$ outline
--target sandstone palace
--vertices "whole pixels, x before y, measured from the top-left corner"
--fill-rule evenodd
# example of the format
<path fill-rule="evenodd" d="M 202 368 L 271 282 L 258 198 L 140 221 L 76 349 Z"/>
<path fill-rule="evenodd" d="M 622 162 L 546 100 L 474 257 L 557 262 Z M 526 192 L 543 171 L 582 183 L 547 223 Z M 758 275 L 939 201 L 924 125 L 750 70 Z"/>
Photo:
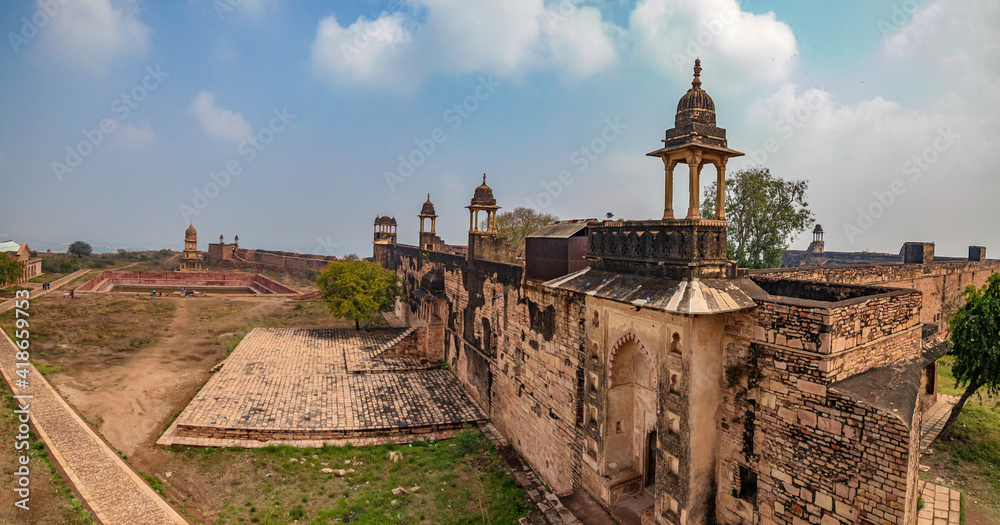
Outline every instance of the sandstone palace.
<path fill-rule="evenodd" d="M 968 259 L 935 259 L 932 243 L 907 243 L 898 257 L 824 253 L 820 226 L 809 250 L 788 255 L 789 268 L 746 271 L 728 259 L 724 191 L 727 160 L 743 154 L 728 147 L 725 130 L 717 125 L 713 99 L 702 89 L 697 64 L 692 86 L 678 103 L 674 126 L 651 154 L 665 166 L 663 218 L 619 221 L 586 219 L 553 223 L 529 235 L 522 259 L 496 235 L 496 213 L 500 208 L 485 178 L 472 197 L 467 246 L 448 245 L 435 233 L 436 211 L 429 197 L 421 209 L 418 246 L 397 243 L 395 220 L 385 216 L 375 220 L 374 259 L 399 275 L 406 295 L 394 314 L 421 332 L 420 347 L 429 359 L 444 360 L 480 408 L 553 492 L 562 496 L 583 490 L 608 509 L 629 501 L 646 524 L 916 524 L 922 411 L 936 398 L 935 360 L 949 348 L 939 335 L 966 284 L 982 285 L 1000 264 L 985 259 L 985 249 L 973 246 Z M 700 178 L 704 167 L 719 183 L 715 217 L 699 216 Z M 689 181 L 688 208 L 674 210 L 673 178 L 685 172 Z"/>

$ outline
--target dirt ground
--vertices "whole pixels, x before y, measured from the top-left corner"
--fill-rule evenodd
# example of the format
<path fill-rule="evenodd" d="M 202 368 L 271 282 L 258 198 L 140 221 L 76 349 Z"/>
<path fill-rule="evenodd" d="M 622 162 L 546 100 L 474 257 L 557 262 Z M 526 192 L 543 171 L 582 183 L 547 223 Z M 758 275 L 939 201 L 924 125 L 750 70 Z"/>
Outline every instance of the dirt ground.
<path fill-rule="evenodd" d="M 135 296 L 120 294 L 81 294 L 75 299 L 64 298 L 61 294 L 51 294 L 32 303 L 35 364 L 49 381 L 105 439 L 141 472 L 162 472 L 170 460 L 170 452 L 155 448 L 154 442 L 210 376 L 210 369 L 227 355 L 250 329 L 257 326 L 346 327 L 345 323 L 331 318 L 325 303 L 264 296 L 224 296 L 197 298 Z M 199 481 L 193 477 L 178 484 L 186 492 L 197 493 Z M 10 333 L 12 319 L 9 313 L 0 316 L 0 325 Z"/>

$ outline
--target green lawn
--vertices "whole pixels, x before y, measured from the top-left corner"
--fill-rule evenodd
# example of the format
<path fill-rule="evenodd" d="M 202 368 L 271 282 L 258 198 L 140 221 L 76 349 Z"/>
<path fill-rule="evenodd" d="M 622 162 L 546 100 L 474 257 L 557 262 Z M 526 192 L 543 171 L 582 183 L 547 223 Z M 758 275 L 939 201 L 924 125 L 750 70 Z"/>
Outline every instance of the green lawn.
<path fill-rule="evenodd" d="M 0 289 L 0 300 L 4 300 L 16 297 L 15 296 L 17 291 L 22 290 L 29 290 L 31 289 L 18 285 Z"/>
<path fill-rule="evenodd" d="M 1000 521 L 1000 409 L 998 405 L 1000 399 L 980 393 L 970 398 L 958 419 L 954 430 L 949 439 L 940 439 L 933 445 L 934 453 L 924 461 L 933 465 L 936 474 L 954 482 L 965 493 L 967 498 L 971 496 L 980 508 Z M 960 396 L 963 390 L 956 389 L 951 367 L 954 357 L 946 356 L 939 361 L 939 393 Z"/>
<path fill-rule="evenodd" d="M 34 283 L 49 283 L 54 281 L 66 275 L 62 273 L 46 273 L 33 278 L 28 281 Z"/>
<path fill-rule="evenodd" d="M 197 504 L 184 499 L 182 478 L 194 472 L 202 493 L 211 493 L 219 513 L 212 523 L 217 525 L 246 523 L 275 524 L 301 523 L 306 524 L 349 523 L 366 524 L 515 524 L 530 511 L 530 502 L 493 447 L 476 430 L 468 429 L 452 440 L 366 447 L 328 447 L 314 449 L 279 446 L 256 449 L 201 449 L 174 447 L 169 450 L 172 479 L 147 478 L 182 509 Z M 343 476 L 321 472 L 323 468 L 356 470 Z M 406 494 L 392 494 L 396 487 L 420 488 Z M 403 455 L 398 461 L 390 461 L 389 454 L 394 451 Z M 175 490 L 171 481 L 182 486 Z"/>

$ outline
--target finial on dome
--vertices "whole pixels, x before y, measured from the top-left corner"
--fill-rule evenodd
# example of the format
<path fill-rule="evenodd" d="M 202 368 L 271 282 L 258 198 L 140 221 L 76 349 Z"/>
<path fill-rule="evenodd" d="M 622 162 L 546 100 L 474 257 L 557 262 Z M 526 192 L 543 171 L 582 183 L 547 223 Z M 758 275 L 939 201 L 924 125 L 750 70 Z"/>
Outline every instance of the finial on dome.
<path fill-rule="evenodd" d="M 700 73 L 702 70 L 700 63 L 700 58 L 696 58 L 694 68 L 694 78 L 692 82 L 692 87 L 696 89 L 700 89 L 701 84 L 700 77 Z"/>
<path fill-rule="evenodd" d="M 486 182 L 486 175 L 484 172 L 483 177 L 483 184 L 487 183 Z"/>

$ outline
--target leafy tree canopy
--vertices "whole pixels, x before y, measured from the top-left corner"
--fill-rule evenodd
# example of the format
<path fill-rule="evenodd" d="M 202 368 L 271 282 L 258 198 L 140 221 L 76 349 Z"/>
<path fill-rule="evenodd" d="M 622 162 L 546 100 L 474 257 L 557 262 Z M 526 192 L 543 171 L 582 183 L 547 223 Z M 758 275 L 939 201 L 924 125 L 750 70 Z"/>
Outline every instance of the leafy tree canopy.
<path fill-rule="evenodd" d="M 952 372 L 956 381 L 956 387 L 966 386 L 966 389 L 953 409 L 942 431 L 941 436 L 948 436 L 953 428 L 954 423 L 969 397 L 983 387 L 989 395 L 995 396 L 1000 393 L 1000 274 L 993 274 L 981 289 L 971 285 L 964 290 L 962 296 L 966 302 L 949 321 L 950 337 L 953 344 L 950 354 L 955 356 Z"/>
<path fill-rule="evenodd" d="M 92 253 L 92 249 L 90 245 L 83 241 L 75 241 L 69 246 L 68 251 L 69 254 L 79 257 L 84 257 L 88 256 Z"/>
<path fill-rule="evenodd" d="M 23 276 L 23 271 L 24 263 L 15 260 L 5 253 L 0 253 L 0 285 L 4 286 L 15 283 L 17 280 Z"/>
<path fill-rule="evenodd" d="M 358 260 L 346 261 L 332 261 L 318 276 L 317 281 L 321 295 L 328 303 L 331 313 L 339 318 L 348 318 L 355 321 L 355 328 L 359 330 L 361 321 L 368 323 L 375 314 L 393 307 L 396 299 L 400 294 L 396 272 L 382 268 L 378 263 Z"/>
<path fill-rule="evenodd" d="M 782 254 L 791 240 L 815 221 L 806 201 L 807 182 L 803 180 L 785 180 L 771 174 L 768 168 L 756 166 L 738 171 L 726 177 L 725 203 L 728 225 L 728 256 L 737 261 L 740 267 L 755 268 L 770 268 L 779 266 Z M 717 183 L 713 182 L 705 191 L 701 212 L 703 217 L 715 216 L 715 199 Z"/>
<path fill-rule="evenodd" d="M 543 213 L 527 207 L 518 207 L 510 211 L 503 212 L 497 215 L 496 221 L 498 235 L 509 242 L 514 248 L 518 257 L 522 257 L 524 253 L 525 241 L 526 236 L 546 225 L 559 219 L 555 215 Z"/>

